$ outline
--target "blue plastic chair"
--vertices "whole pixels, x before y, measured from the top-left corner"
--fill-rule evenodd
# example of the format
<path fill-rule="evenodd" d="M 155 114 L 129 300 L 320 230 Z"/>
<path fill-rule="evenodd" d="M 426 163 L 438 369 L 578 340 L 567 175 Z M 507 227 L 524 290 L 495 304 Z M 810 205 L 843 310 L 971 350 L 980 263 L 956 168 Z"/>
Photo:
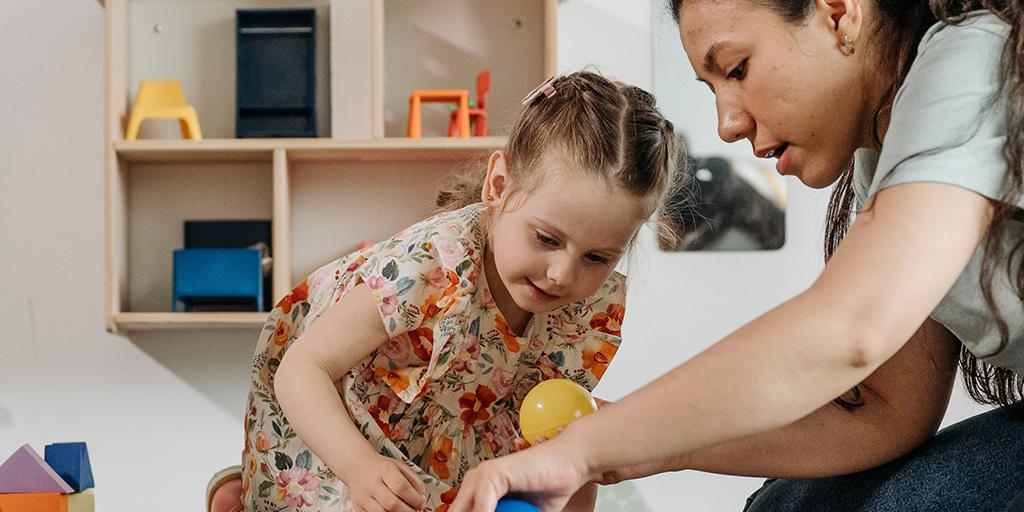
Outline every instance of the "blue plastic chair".
<path fill-rule="evenodd" d="M 173 295 L 172 310 L 177 312 L 179 300 L 184 306 L 185 311 L 191 311 L 191 300 L 199 298 L 215 298 L 232 299 L 251 298 L 255 300 L 258 311 L 264 311 L 261 253 L 260 249 L 230 248 L 204 248 L 200 249 L 179 249 L 174 251 L 173 260 Z"/>

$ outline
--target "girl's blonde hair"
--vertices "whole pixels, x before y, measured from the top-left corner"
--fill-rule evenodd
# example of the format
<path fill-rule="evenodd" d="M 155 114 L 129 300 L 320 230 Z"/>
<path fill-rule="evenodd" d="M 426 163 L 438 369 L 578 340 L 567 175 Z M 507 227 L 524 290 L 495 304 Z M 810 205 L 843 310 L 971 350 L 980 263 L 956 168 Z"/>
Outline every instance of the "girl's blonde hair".
<path fill-rule="evenodd" d="M 589 175 L 603 178 L 643 202 L 648 215 L 654 212 L 664 199 L 675 169 L 676 158 L 675 137 L 672 123 L 663 117 L 658 109 L 653 95 L 635 86 L 617 84 L 600 75 L 589 72 L 577 72 L 556 78 L 553 84 L 556 93 L 549 97 L 541 95 L 526 105 L 513 128 L 504 149 L 510 181 L 511 192 L 529 191 L 540 182 L 536 172 L 539 161 L 547 156 L 557 156 L 563 163 Z M 479 202 L 486 169 L 479 169 L 456 177 L 452 185 L 441 190 L 437 198 L 438 211 L 450 211 Z"/>

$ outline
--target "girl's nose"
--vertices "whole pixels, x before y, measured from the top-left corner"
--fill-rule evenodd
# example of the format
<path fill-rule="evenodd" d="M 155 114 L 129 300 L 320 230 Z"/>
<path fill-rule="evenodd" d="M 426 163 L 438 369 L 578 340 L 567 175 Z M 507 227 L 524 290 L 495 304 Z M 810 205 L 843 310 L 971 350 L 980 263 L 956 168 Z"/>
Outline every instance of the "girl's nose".
<path fill-rule="evenodd" d="M 564 288 L 570 286 L 572 282 L 572 265 L 568 258 L 564 257 L 559 257 L 554 259 L 548 267 L 547 276 L 557 287 Z"/>

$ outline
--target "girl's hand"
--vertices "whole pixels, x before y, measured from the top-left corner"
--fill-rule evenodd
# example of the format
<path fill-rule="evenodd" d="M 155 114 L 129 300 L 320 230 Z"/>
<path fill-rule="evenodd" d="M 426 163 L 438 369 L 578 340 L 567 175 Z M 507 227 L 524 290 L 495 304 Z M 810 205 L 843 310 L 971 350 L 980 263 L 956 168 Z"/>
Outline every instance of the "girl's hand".
<path fill-rule="evenodd" d="M 511 492 L 540 508 L 544 512 L 561 512 L 575 492 L 589 480 L 583 470 L 584 465 L 577 454 L 569 453 L 565 447 L 570 446 L 557 438 L 523 451 L 483 463 L 468 472 L 449 512 L 463 512 L 494 511 L 498 499 Z"/>
<path fill-rule="evenodd" d="M 349 487 L 355 509 L 360 512 L 412 512 L 420 510 L 426 505 L 426 489 L 424 484 L 412 470 L 400 461 L 380 455 L 376 455 L 373 459 L 359 465 L 359 470 L 350 475 L 346 475 L 345 482 Z"/>

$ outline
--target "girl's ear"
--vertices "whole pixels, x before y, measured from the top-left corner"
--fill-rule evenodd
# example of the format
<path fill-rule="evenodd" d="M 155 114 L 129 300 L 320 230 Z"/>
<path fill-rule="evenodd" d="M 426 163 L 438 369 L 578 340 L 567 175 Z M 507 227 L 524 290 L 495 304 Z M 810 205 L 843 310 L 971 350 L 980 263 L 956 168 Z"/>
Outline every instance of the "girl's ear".
<path fill-rule="evenodd" d="M 499 150 L 494 152 L 489 159 L 487 171 L 481 192 L 481 201 L 486 207 L 501 209 L 507 196 L 508 186 L 509 182 L 507 165 L 505 156 L 503 152 Z"/>

